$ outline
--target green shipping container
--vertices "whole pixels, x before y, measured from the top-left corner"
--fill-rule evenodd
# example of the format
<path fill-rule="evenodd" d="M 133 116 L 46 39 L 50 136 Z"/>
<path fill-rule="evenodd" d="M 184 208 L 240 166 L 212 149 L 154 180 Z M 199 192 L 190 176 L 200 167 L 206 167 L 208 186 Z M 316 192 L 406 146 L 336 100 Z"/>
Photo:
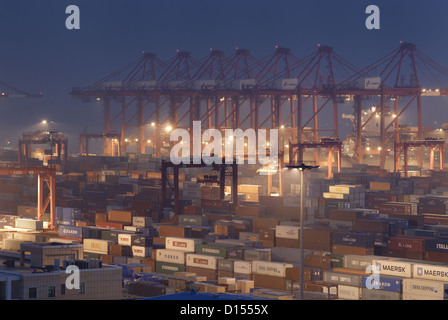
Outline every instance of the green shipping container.
<path fill-rule="evenodd" d="M 158 273 L 173 274 L 176 272 L 185 272 L 185 265 L 181 264 L 177 264 L 165 262 L 156 261 L 156 272 Z"/>
<path fill-rule="evenodd" d="M 343 268 L 344 266 L 343 257 L 345 256 L 336 254 L 332 254 L 328 256 L 332 257 L 331 258 L 331 267 L 334 268 Z"/>
<path fill-rule="evenodd" d="M 195 253 L 198 254 L 208 255 L 212 256 L 216 256 L 220 257 L 227 258 L 227 246 L 223 246 L 210 244 L 197 244 L 195 249 Z"/>

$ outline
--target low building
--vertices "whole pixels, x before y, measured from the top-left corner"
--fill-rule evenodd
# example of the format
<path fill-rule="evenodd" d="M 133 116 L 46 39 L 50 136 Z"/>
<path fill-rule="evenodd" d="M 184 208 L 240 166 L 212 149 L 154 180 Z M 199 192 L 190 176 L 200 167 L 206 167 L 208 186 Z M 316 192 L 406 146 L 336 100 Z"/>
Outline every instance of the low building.
<path fill-rule="evenodd" d="M 0 299 L 11 300 L 114 300 L 123 298 L 122 279 L 122 268 L 114 265 L 102 264 L 101 260 L 91 259 L 79 259 L 82 253 L 77 246 L 64 245 L 57 243 L 26 243 L 21 248 L 21 258 L 25 257 L 25 252 L 30 254 L 30 263 L 25 263 L 24 258 L 18 263 L 12 260 L 7 260 L 0 268 Z M 49 261 L 52 253 L 54 259 Z"/>

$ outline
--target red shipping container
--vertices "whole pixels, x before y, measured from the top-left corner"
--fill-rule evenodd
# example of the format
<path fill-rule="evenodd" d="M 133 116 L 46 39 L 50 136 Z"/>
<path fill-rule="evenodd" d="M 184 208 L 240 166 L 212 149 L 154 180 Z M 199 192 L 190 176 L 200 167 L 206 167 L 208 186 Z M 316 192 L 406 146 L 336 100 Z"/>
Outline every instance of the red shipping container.
<path fill-rule="evenodd" d="M 414 252 L 421 253 L 424 251 L 425 245 L 425 239 L 420 238 L 402 237 L 390 237 L 388 240 L 387 248 L 390 250 L 394 250 L 410 252 Z"/>

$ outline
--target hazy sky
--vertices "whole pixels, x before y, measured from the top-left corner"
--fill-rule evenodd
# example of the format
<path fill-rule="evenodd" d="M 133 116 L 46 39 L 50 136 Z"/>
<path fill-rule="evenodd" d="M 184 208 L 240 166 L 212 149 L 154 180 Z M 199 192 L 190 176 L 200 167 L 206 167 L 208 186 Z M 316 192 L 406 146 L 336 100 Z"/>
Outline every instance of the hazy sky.
<path fill-rule="evenodd" d="M 153 52 L 163 61 L 175 56 L 177 49 L 189 51 L 196 60 L 205 57 L 210 47 L 222 50 L 228 55 L 232 55 L 236 47 L 245 48 L 260 59 L 272 53 L 277 45 L 290 48 L 295 56 L 303 57 L 316 50 L 317 43 L 332 46 L 337 53 L 359 67 L 363 67 L 382 57 L 399 46 L 400 41 L 414 42 L 421 51 L 448 68 L 448 32 L 447 16 L 448 2 L 444 0 L 383 0 L 188 0 L 72 0 L 39 0 L 2 0 L 0 4 L 0 80 L 29 92 L 43 92 L 43 97 L 38 99 L 0 99 L 1 114 L 0 145 L 5 145 L 6 139 L 16 143 L 23 131 L 42 130 L 41 119 L 52 119 L 55 128 L 67 134 L 71 151 L 78 149 L 78 135 L 88 126 L 88 131 L 99 132 L 103 130 L 102 109 L 98 103 L 83 103 L 69 95 L 72 87 L 88 85 L 140 56 L 142 51 Z M 425 107 L 424 124 L 429 125 L 435 121 L 448 121 L 445 98 L 441 98 Z M 365 8 L 372 4 L 378 5 L 381 11 L 381 30 L 367 30 Z M 77 5 L 80 10 L 80 30 L 67 30 L 65 8 L 70 5 Z"/>

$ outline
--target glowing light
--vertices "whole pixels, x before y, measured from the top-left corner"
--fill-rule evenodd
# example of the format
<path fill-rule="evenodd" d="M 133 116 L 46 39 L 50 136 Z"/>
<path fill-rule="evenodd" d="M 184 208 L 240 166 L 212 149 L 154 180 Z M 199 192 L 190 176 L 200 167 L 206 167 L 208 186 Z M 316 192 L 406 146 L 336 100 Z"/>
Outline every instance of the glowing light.
<path fill-rule="evenodd" d="M 284 125 L 281 125 L 282 130 L 284 127 Z"/>
<path fill-rule="evenodd" d="M 171 125 L 167 125 L 165 128 L 166 131 L 169 132 L 173 130 L 171 129 L 173 129 Z"/>
<path fill-rule="evenodd" d="M 151 143 L 151 139 L 150 141 L 148 138 L 147 143 Z"/>
<path fill-rule="evenodd" d="M 155 122 L 153 122 L 152 121 L 151 126 L 155 126 Z"/>
<path fill-rule="evenodd" d="M 370 151 L 370 147 L 366 147 L 366 150 L 369 151 Z"/>
<path fill-rule="evenodd" d="M 126 137 L 124 141 L 127 142 L 129 141 Z"/>

